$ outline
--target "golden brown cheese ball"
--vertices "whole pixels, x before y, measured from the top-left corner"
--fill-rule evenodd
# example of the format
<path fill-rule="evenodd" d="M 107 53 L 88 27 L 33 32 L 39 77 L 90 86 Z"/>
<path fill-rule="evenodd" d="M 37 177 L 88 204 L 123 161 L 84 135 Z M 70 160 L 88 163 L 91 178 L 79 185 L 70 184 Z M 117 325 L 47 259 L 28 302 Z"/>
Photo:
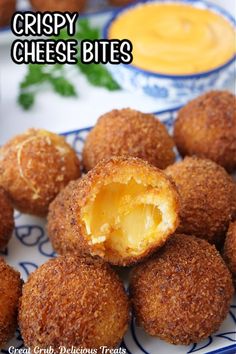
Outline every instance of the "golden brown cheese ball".
<path fill-rule="evenodd" d="M 114 110 L 101 116 L 95 126 L 89 134 L 86 140 L 83 152 L 83 165 L 87 171 L 93 168 L 99 161 L 115 156 L 125 155 L 142 158 L 160 169 L 164 169 L 175 161 L 175 155 L 173 151 L 174 145 L 172 138 L 169 135 L 165 126 L 152 115 L 143 113 L 130 109 L 123 109 L 119 110 Z"/>
<path fill-rule="evenodd" d="M 60 254 L 75 254 L 88 253 L 99 256 L 105 260 L 115 265 L 126 266 L 136 262 L 142 259 L 164 244 L 166 240 L 176 229 L 178 225 L 179 197 L 175 186 L 164 173 L 141 159 L 126 157 L 115 157 L 108 160 L 102 161 L 82 179 L 70 183 L 68 187 L 60 193 L 50 206 L 48 221 L 48 233 L 54 248 Z"/>
<path fill-rule="evenodd" d="M 236 169 L 236 99 L 234 95 L 225 91 L 212 91 L 201 96 L 188 103 L 185 107 L 180 110 L 178 117 L 175 123 L 174 132 L 174 137 L 178 150 L 182 156 L 189 155 L 194 155 L 211 159 L 224 167 L 230 171 Z"/>
<path fill-rule="evenodd" d="M 56 12 L 54 11 L 67 12 L 75 12 L 83 10 L 85 6 L 87 1 L 85 0 L 30 0 L 30 2 L 33 8 L 37 11 L 45 12 L 47 11 Z"/>
<path fill-rule="evenodd" d="M 223 253 L 225 261 L 233 276 L 235 286 L 236 288 L 236 222 L 232 223 L 231 223 L 225 240 L 224 249 Z"/>
<path fill-rule="evenodd" d="M 17 326 L 17 320 L 18 304 L 21 293 L 22 283 L 20 277 L 20 273 L 16 271 L 5 263 L 5 261 L 0 257 L 0 349 L 4 347 L 9 340 L 13 337 Z"/>
<path fill-rule="evenodd" d="M 120 343 L 127 329 L 129 320 L 129 302 L 122 283 L 115 272 L 106 264 L 99 259 L 72 257 L 60 257 L 49 261 L 43 265 L 31 275 L 23 288 L 23 293 L 20 304 L 19 315 L 19 325 L 24 342 L 31 350 L 35 347 L 44 348 L 51 346 L 57 353 L 60 346 L 80 348 L 89 348 L 98 349 L 102 346 L 113 348 Z"/>
<path fill-rule="evenodd" d="M 192 236 L 180 235 L 174 235 L 159 252 L 145 263 L 141 264 L 134 269 L 131 276 L 131 283 L 130 290 L 132 303 L 138 325 L 142 326 L 146 332 L 150 334 L 173 344 L 189 345 L 191 343 L 195 343 L 207 338 L 208 336 L 217 331 L 227 315 L 233 293 L 233 289 L 231 276 L 224 262 L 214 246 L 205 241 Z"/>
<path fill-rule="evenodd" d="M 9 25 L 11 21 L 11 19 L 13 15 L 16 10 L 16 0 L 0 0 L 0 27 L 3 27 Z"/>
<path fill-rule="evenodd" d="M 118 6 L 122 6 L 130 4 L 134 2 L 136 0 L 109 0 L 109 2 L 111 5 Z"/>
<path fill-rule="evenodd" d="M 7 245 L 11 237 L 13 231 L 14 225 L 13 208 L 9 199 L 5 191 L 0 187 L 0 250 L 3 250 Z"/>
<path fill-rule="evenodd" d="M 234 209 L 233 216 L 233 221 L 236 221 L 236 183 L 234 183 L 234 190 L 232 198 L 233 198 L 233 211 Z"/>
<path fill-rule="evenodd" d="M 197 236 L 205 239 L 211 243 L 222 244 L 229 224 L 233 215 L 233 203 L 232 198 L 234 186 L 232 179 L 222 167 L 210 160 L 193 157 L 187 157 L 182 161 L 173 165 L 168 167 L 165 172 L 172 177 L 180 193 L 181 205 L 180 218 L 181 220 L 178 232 Z"/>
<path fill-rule="evenodd" d="M 54 199 L 61 189 L 65 187 L 69 181 L 76 179 L 80 177 L 80 164 L 75 152 L 66 142 L 64 138 L 50 132 L 43 130 L 30 129 L 23 134 L 16 136 L 0 149 L 0 183 L 8 193 L 16 209 L 22 212 L 42 216 L 46 216 L 50 202 Z"/>

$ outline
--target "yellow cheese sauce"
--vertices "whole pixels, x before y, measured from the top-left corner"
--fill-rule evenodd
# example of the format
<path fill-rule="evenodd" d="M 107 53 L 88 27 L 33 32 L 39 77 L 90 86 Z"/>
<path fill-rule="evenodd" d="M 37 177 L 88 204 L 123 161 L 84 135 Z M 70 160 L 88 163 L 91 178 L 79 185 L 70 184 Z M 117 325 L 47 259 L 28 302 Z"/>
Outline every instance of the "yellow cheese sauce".
<path fill-rule="evenodd" d="M 222 16 L 212 11 L 204 9 L 197 8 L 190 5 L 169 3 L 165 4 L 155 3 L 149 3 L 136 6 L 121 14 L 111 25 L 108 35 L 109 39 L 129 39 L 133 45 L 133 65 L 141 69 L 163 74 L 183 75 L 203 72 L 214 69 L 226 63 L 235 54 L 235 31 L 232 25 Z"/>

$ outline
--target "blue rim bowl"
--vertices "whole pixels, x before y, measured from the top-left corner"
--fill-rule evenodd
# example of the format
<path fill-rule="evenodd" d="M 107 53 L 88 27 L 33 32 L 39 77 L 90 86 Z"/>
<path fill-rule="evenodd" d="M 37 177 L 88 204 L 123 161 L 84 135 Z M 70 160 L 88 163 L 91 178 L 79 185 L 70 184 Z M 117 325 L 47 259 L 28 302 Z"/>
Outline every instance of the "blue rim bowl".
<path fill-rule="evenodd" d="M 212 88 L 224 88 L 233 74 L 236 56 L 235 52 L 232 57 L 223 64 L 213 69 L 194 74 L 178 75 L 171 75 L 154 72 L 138 68 L 138 67 L 131 64 L 124 64 L 114 65 L 108 64 L 108 69 L 116 80 L 122 87 L 139 91 L 158 98 L 155 94 L 155 92 L 149 92 L 147 85 L 151 89 L 152 83 L 147 81 L 154 80 L 154 85 L 160 85 L 160 88 L 176 92 L 169 92 L 169 95 L 160 95 L 160 98 L 167 98 L 174 99 L 175 103 L 182 98 L 184 102 L 186 101 L 185 96 L 191 97 Z M 226 10 L 219 6 L 203 0 L 140 0 L 115 11 L 110 19 L 103 28 L 102 34 L 102 38 L 109 39 L 108 33 L 112 24 L 119 16 L 135 7 L 144 5 L 147 3 L 177 3 L 188 4 L 198 8 L 208 9 L 222 16 L 236 29 L 236 20 Z M 146 88 L 141 86 L 146 77 L 147 84 Z M 139 76 L 141 80 L 134 80 L 134 76 Z M 225 77 L 218 77 L 219 74 L 224 74 Z M 137 81 L 140 81 L 140 87 L 137 86 Z M 189 92 L 184 92 L 187 88 Z M 127 80 L 130 83 L 127 85 Z M 178 88 L 180 89 L 178 93 Z"/>

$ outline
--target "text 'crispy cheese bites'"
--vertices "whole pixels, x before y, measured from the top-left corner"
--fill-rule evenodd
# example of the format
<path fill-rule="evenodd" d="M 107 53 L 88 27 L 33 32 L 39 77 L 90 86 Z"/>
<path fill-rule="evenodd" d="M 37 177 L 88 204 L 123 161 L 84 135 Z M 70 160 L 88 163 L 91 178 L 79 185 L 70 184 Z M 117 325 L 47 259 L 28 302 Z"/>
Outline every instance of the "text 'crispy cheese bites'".
<path fill-rule="evenodd" d="M 71 253 L 75 254 L 86 253 L 97 255 L 114 264 L 124 266 L 134 263 L 148 255 L 164 244 L 167 238 L 174 232 L 178 225 L 179 197 L 175 186 L 167 176 L 160 170 L 140 159 L 128 157 L 115 157 L 109 160 L 100 163 L 82 179 L 71 183 L 55 200 L 51 205 L 48 220 L 48 230 L 49 236 L 56 251 L 61 254 Z"/>

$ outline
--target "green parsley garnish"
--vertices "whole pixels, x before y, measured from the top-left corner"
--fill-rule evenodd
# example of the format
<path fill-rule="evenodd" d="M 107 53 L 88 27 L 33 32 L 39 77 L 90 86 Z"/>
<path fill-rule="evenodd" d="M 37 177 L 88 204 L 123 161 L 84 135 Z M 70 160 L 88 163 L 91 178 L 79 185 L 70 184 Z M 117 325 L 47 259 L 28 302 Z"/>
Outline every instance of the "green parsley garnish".
<path fill-rule="evenodd" d="M 56 64 L 54 65 L 49 65 L 29 64 L 27 67 L 27 72 L 23 80 L 20 84 L 20 92 L 18 98 L 18 102 L 25 110 L 29 110 L 34 105 L 36 96 L 40 89 L 46 85 L 51 88 L 58 94 L 65 97 L 74 97 L 78 95 L 74 86 L 67 76 L 67 69 L 65 65 Z M 87 79 L 89 83 L 95 86 L 103 87 L 111 91 L 118 90 L 119 88 L 118 84 L 114 81 L 104 65 L 100 64 L 82 64 L 78 58 L 78 62 L 75 66 Z M 80 19 L 77 24 L 77 30 L 74 37 L 79 41 L 85 39 L 94 40 L 99 39 L 100 33 L 99 29 L 92 27 L 87 19 Z M 73 38 L 68 36 L 66 31 L 62 30 L 60 34 L 56 39 L 65 39 Z"/>

